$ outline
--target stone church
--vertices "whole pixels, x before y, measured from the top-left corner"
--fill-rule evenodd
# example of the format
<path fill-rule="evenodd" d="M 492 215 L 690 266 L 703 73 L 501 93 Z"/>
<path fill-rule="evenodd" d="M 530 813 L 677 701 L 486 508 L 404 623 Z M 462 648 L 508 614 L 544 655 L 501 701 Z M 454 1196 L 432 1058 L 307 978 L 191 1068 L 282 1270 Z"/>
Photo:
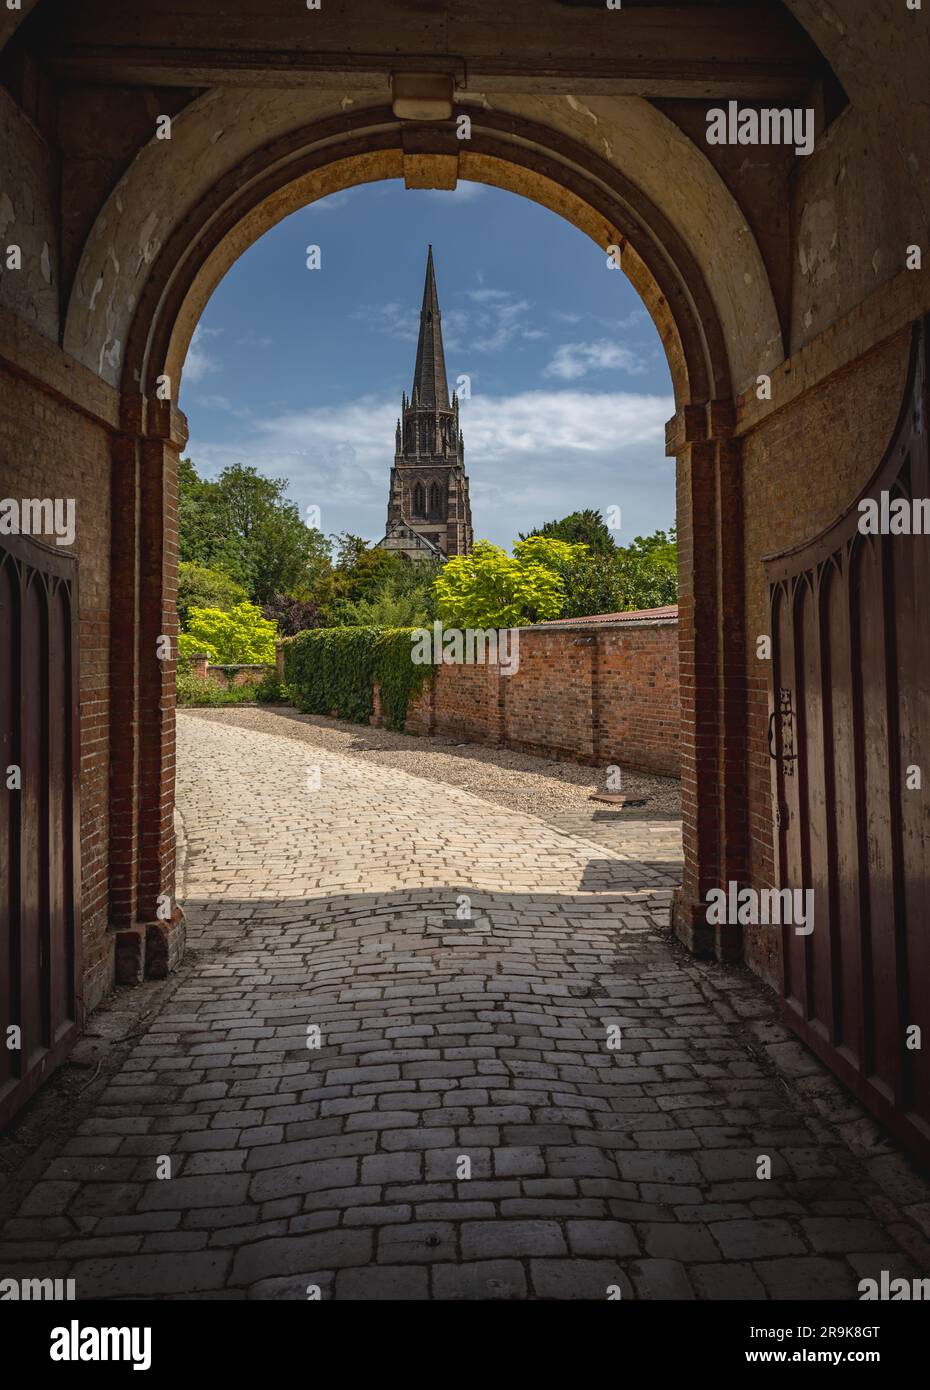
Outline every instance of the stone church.
<path fill-rule="evenodd" d="M 386 533 L 379 546 L 418 559 L 470 554 L 473 542 L 468 479 L 464 470 L 464 444 L 459 422 L 458 398 L 453 394 L 450 404 L 441 328 L 441 319 L 431 245 L 428 254 L 412 395 L 402 399 L 402 416 L 396 425 L 395 460 L 391 471 Z"/>

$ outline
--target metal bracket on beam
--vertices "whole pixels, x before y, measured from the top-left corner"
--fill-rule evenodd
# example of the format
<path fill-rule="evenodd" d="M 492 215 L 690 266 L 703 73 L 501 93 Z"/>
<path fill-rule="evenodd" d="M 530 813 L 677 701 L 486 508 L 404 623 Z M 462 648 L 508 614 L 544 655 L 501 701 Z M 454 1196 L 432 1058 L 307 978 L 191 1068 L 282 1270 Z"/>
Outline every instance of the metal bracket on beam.
<path fill-rule="evenodd" d="M 391 78 L 393 114 L 399 119 L 417 121 L 440 121 L 452 119 L 454 84 L 452 75 L 423 73 L 394 73 Z"/>

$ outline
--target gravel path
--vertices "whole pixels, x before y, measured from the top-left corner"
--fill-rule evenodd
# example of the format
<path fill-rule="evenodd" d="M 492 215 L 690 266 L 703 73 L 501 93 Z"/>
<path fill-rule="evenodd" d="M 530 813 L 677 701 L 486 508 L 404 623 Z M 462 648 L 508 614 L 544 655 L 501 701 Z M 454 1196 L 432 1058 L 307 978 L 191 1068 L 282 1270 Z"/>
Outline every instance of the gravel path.
<path fill-rule="evenodd" d="M 272 732 L 305 741 L 323 750 L 369 759 L 378 765 L 465 790 L 489 802 L 548 820 L 557 812 L 592 812 L 598 804 L 590 801 L 591 792 L 605 789 L 605 770 L 568 761 L 562 762 L 501 748 L 459 742 L 445 735 L 415 736 L 319 716 L 305 715 L 288 706 L 238 707 L 184 711 L 197 718 L 266 733 Z M 624 770 L 621 790 L 630 797 L 646 797 L 647 805 L 639 811 L 623 813 L 624 817 L 672 820 L 680 818 L 680 785 L 677 780 Z"/>

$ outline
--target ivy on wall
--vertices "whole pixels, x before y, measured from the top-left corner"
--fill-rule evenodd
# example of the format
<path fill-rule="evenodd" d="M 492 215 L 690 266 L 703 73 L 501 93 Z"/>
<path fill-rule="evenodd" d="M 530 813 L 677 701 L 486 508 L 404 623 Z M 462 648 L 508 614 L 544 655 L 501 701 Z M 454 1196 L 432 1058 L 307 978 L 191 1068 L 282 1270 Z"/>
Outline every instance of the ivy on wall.
<path fill-rule="evenodd" d="M 378 683 L 385 726 L 398 730 L 404 729 L 409 704 L 432 674 L 433 667 L 412 662 L 412 628 L 346 627 L 308 630 L 284 641 L 285 679 L 296 705 L 302 712 L 336 716 L 352 722 L 368 723 L 373 711 L 373 686 Z"/>

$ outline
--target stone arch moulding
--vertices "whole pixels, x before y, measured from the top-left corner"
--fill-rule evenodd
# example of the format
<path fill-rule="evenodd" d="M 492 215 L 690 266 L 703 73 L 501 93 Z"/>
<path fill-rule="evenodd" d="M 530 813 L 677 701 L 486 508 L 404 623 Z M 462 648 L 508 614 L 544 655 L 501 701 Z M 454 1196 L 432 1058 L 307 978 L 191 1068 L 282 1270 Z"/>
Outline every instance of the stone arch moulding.
<path fill-rule="evenodd" d="M 459 177 L 520 193 L 566 218 L 603 247 L 620 245 L 623 268 L 656 324 L 670 365 L 678 410 L 691 403 L 731 400 L 733 392 L 725 333 L 705 276 L 682 236 L 665 215 L 629 178 L 586 146 L 557 131 L 517 115 L 468 106 L 473 138 L 459 143 L 450 127 L 400 123 L 387 106 L 322 119 L 263 144 L 225 172 L 161 239 L 149 247 L 105 251 L 112 267 L 123 261 L 125 280 L 111 288 L 106 304 L 93 309 L 107 272 L 98 230 L 117 224 L 129 198 L 153 196 L 140 172 L 144 152 L 110 198 L 85 249 L 66 321 L 64 347 L 132 396 L 154 397 L 157 377 L 167 375 L 176 401 L 183 362 L 194 328 L 211 293 L 238 256 L 277 221 L 318 198 L 347 187 L 386 178 L 403 178 L 409 156 L 455 160 Z M 777 317 L 767 280 L 756 275 L 759 319 L 765 339 Z M 78 288 L 96 282 L 90 297 Z"/>

